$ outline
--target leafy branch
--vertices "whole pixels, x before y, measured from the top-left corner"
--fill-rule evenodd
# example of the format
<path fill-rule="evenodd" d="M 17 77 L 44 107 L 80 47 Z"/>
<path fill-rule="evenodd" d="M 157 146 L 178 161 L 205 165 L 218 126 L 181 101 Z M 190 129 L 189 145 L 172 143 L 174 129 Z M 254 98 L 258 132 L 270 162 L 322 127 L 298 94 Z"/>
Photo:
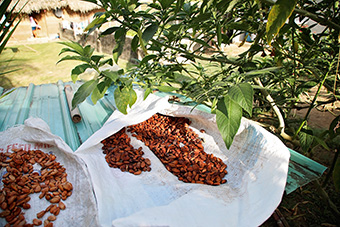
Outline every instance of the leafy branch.
<path fill-rule="evenodd" d="M 113 35 L 116 43 L 112 53 L 112 60 L 117 63 L 124 47 L 127 33 L 132 30 L 135 34 L 130 45 L 133 51 L 142 50 L 144 56 L 134 70 L 125 72 L 123 76 L 107 76 L 97 67 L 98 77 L 87 84 L 87 95 L 91 94 L 91 89 L 97 89 L 98 80 L 105 79 L 118 87 L 116 98 L 122 112 L 127 114 L 127 107 L 134 103 L 134 95 L 132 91 L 132 83 L 136 83 L 145 89 L 145 97 L 155 89 L 162 91 L 174 91 L 184 95 L 197 103 L 209 106 L 217 116 L 217 123 L 228 149 L 236 133 L 242 116 L 252 116 L 254 99 L 259 91 L 267 97 L 266 101 L 277 115 L 279 124 L 279 133 L 286 139 L 292 138 L 284 132 L 285 124 L 284 114 L 295 107 L 299 94 L 309 88 L 312 83 L 316 84 L 319 79 L 315 78 L 310 82 L 304 82 L 303 77 L 309 77 L 311 68 L 323 71 L 324 67 L 315 68 L 316 64 L 325 64 L 313 57 L 321 53 L 328 59 L 327 51 L 319 51 L 317 43 L 326 42 L 322 37 L 328 35 L 326 31 L 319 36 L 311 36 L 309 31 L 304 28 L 298 29 L 295 19 L 299 16 L 312 18 L 321 16 L 301 8 L 310 4 L 306 1 L 300 1 L 279 0 L 275 2 L 267 0 L 255 1 L 225 1 L 219 0 L 198 2 L 167 0 L 160 0 L 151 2 L 129 1 L 115 1 L 101 0 L 99 4 L 107 11 L 98 14 L 86 30 L 90 32 L 98 28 L 110 21 L 116 21 L 119 25 L 105 29 L 100 36 Z M 248 50 L 239 55 L 237 59 L 233 59 L 223 52 L 222 46 L 231 44 L 234 37 L 242 33 L 255 34 L 256 38 Z M 92 62 L 87 62 L 72 71 L 74 81 L 89 65 L 95 69 L 97 63 L 91 66 Z M 215 64 L 214 73 L 208 73 L 205 64 L 211 65 Z M 266 55 L 269 49 L 272 58 L 258 58 L 258 54 Z M 334 22 L 322 22 L 335 29 Z M 320 13 L 325 5 L 320 4 Z M 335 14 L 339 12 L 333 12 L 333 18 L 337 18 Z M 188 62 L 192 67 L 182 64 Z M 129 95 L 133 98 L 121 98 Z M 265 19 L 269 21 L 263 26 Z M 308 49 L 307 53 L 301 49 Z M 183 57 L 184 61 L 178 59 Z"/>

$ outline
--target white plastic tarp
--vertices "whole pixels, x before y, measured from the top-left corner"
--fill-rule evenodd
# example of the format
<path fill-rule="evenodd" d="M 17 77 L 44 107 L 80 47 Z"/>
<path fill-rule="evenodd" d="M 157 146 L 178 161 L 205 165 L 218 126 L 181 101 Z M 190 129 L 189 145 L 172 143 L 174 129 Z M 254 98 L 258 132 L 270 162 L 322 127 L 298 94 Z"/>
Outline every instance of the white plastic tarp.
<path fill-rule="evenodd" d="M 55 221 L 53 221 L 54 226 L 100 226 L 98 220 L 98 211 L 91 181 L 85 164 L 71 149 L 61 138 L 51 133 L 48 125 L 42 120 L 38 118 L 30 118 L 22 125 L 7 129 L 6 131 L 0 132 L 0 152 L 12 152 L 11 149 L 36 150 L 40 150 L 46 153 L 53 153 L 56 157 L 56 161 L 66 168 L 67 179 L 73 186 L 72 195 L 62 202 L 66 205 L 66 210 L 61 210 Z M 32 208 L 23 210 L 27 223 L 32 223 L 33 219 L 36 218 L 36 214 L 46 209 L 51 203 L 44 199 L 39 199 L 40 193 L 29 194 L 31 198 L 29 202 Z M 6 168 L 0 169 L 0 188 L 3 188 L 2 178 L 6 172 Z M 39 164 L 34 164 L 34 171 L 39 172 L 41 167 Z M 4 218 L 0 218 L 0 226 L 4 226 L 7 222 Z M 51 214 L 47 212 L 42 219 L 43 222 Z"/>
<path fill-rule="evenodd" d="M 287 176 L 290 153 L 283 143 L 275 136 L 251 121 L 243 118 L 238 132 L 230 149 L 226 148 L 217 128 L 215 116 L 184 106 L 168 103 L 167 97 L 163 98 L 153 95 L 142 101 L 143 94 L 139 93 L 139 99 L 126 116 L 116 110 L 104 126 L 80 146 L 76 153 L 86 164 L 91 177 L 98 206 L 99 221 L 102 226 L 171 226 L 175 227 L 200 226 L 258 226 L 268 219 L 280 203 L 284 190 Z M 151 172 L 143 172 L 140 176 L 109 167 L 105 160 L 100 141 L 115 133 L 125 126 L 132 125 L 149 119 L 154 113 L 158 113 L 175 116 L 188 117 L 192 122 L 191 127 L 204 141 L 205 152 L 211 153 L 220 158 L 228 165 L 226 178 L 228 183 L 217 186 L 187 183 L 180 181 L 166 169 L 157 157 L 141 142 L 130 136 L 132 145 L 136 148 L 141 146 L 145 152 L 144 157 L 151 160 Z M 199 129 L 205 129 L 206 133 L 200 133 Z"/>

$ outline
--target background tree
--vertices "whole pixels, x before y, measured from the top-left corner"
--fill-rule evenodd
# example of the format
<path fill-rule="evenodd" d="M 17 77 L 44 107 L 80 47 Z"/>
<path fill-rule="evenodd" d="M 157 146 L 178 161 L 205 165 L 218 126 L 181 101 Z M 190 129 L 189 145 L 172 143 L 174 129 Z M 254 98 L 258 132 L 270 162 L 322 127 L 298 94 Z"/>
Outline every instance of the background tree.
<path fill-rule="evenodd" d="M 326 88 L 329 93 L 328 99 L 323 103 L 330 103 L 339 99 L 338 73 L 339 63 L 339 43 L 340 19 L 339 2 L 331 0 L 317 1 L 301 0 L 297 1 L 285 0 L 272 1 L 268 0 L 205 0 L 201 1 L 169 0 L 146 1 L 132 0 L 87 0 L 101 5 L 106 11 L 98 14 L 88 28 L 89 33 L 110 21 L 118 22 L 118 26 L 108 28 L 101 35 L 114 34 L 116 45 L 112 53 L 112 59 L 103 60 L 103 56 L 93 55 L 93 49 L 89 46 L 83 47 L 76 43 L 63 43 L 68 46 L 60 53 L 71 52 L 76 54 L 63 57 L 60 61 L 69 60 L 79 60 L 85 62 L 72 71 L 73 81 L 89 67 L 94 68 L 99 72 L 97 77 L 84 83 L 76 92 L 73 102 L 74 107 L 90 95 L 94 103 L 103 96 L 106 90 L 113 82 L 117 87 L 114 93 L 116 105 L 121 112 L 126 113 L 127 106 L 135 104 L 136 96 L 132 85 L 136 83 L 145 89 L 145 98 L 154 90 L 170 91 L 185 95 L 195 103 L 207 105 L 217 117 L 217 124 L 227 147 L 230 147 L 240 124 L 242 116 L 258 119 L 261 115 L 270 113 L 277 117 L 270 122 L 275 133 L 284 140 L 288 140 L 306 152 L 313 146 L 321 145 L 328 149 L 330 145 L 337 146 L 339 117 L 337 115 L 329 129 L 317 135 L 309 126 L 308 121 L 310 111 L 322 103 L 316 101 L 322 87 Z M 100 71 L 99 67 L 104 64 L 118 62 L 128 33 L 134 35 L 131 46 L 134 51 L 141 50 L 144 57 L 135 68 L 121 72 Z M 233 38 L 241 34 L 253 35 L 255 38 L 247 50 L 234 59 L 223 52 L 223 46 L 231 44 Z M 291 111 L 298 108 L 308 108 L 306 116 L 297 124 L 290 123 L 288 117 Z M 317 90 L 313 100 L 307 105 L 301 104 L 299 96 L 316 86 Z M 336 187 L 340 187 L 339 164 L 334 164 L 334 176 Z M 313 31 L 318 25 L 320 30 Z"/>

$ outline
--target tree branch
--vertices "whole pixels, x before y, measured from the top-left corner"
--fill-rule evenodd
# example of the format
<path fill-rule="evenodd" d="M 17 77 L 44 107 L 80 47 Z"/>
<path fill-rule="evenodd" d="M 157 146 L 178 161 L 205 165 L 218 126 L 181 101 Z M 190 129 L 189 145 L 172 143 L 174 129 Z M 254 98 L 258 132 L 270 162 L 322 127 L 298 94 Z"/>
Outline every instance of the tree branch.
<path fill-rule="evenodd" d="M 279 126 L 278 130 L 280 134 L 283 138 L 287 140 L 292 141 L 293 139 L 292 137 L 285 133 L 285 124 L 284 119 L 280 111 L 280 110 L 273 99 L 268 92 L 264 89 L 260 89 L 262 94 L 266 97 L 267 101 L 269 102 L 271 106 L 278 118 L 279 122 Z M 254 80 L 260 87 L 264 88 L 264 87 L 260 79 L 258 78 L 254 78 Z"/>
<path fill-rule="evenodd" d="M 207 61 L 211 61 L 216 62 L 229 64 L 237 66 L 242 66 L 242 63 L 238 61 L 234 61 L 226 58 L 219 58 L 209 57 L 205 57 L 201 55 L 196 55 L 187 51 L 185 51 L 179 48 L 166 44 L 154 39 L 150 40 L 158 45 L 160 45 L 166 47 L 170 49 L 172 49 L 189 56 L 193 58 L 194 58 Z"/>

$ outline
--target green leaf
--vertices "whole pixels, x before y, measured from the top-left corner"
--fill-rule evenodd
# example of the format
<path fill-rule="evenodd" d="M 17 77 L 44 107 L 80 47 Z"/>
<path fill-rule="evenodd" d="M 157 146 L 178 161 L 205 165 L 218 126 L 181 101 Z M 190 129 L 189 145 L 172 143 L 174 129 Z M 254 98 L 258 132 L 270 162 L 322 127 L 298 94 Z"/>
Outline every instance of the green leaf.
<path fill-rule="evenodd" d="M 279 32 L 281 28 L 285 23 L 292 13 L 295 7 L 297 0 L 278 0 L 274 5 L 270 11 L 268 17 L 268 23 L 267 21 L 266 29 L 267 43 L 270 44 L 273 39 Z"/>
<path fill-rule="evenodd" d="M 100 36 L 110 35 L 111 34 L 115 32 L 120 28 L 118 27 L 111 27 L 105 30 L 105 31 L 100 34 Z"/>
<path fill-rule="evenodd" d="M 216 117 L 217 125 L 227 148 L 229 149 L 237 132 L 241 122 L 242 114 L 242 108 L 227 95 L 222 99 L 221 99 L 217 102 Z"/>
<path fill-rule="evenodd" d="M 135 35 L 132 40 L 131 43 L 131 49 L 136 52 L 138 47 L 139 42 L 139 38 L 138 35 Z"/>
<path fill-rule="evenodd" d="M 116 71 L 106 70 L 101 72 L 105 77 L 110 78 L 113 82 L 117 82 L 116 81 L 119 77 L 119 73 Z"/>
<path fill-rule="evenodd" d="M 117 87 L 114 92 L 114 97 L 116 106 L 118 110 L 124 114 L 127 114 L 127 107 L 130 103 L 130 89 L 126 87 L 120 88 L 121 87 Z"/>
<path fill-rule="evenodd" d="M 6 92 L 0 96 L 0 100 L 10 94 L 17 89 L 13 89 L 11 90 L 7 92 Z"/>
<path fill-rule="evenodd" d="M 207 48 L 211 47 L 209 44 L 202 39 L 198 39 L 194 38 L 195 39 L 189 39 L 191 40 L 199 44 L 200 44 L 205 47 L 209 47 Z"/>
<path fill-rule="evenodd" d="M 129 103 L 130 109 L 134 103 L 135 103 L 137 99 L 137 95 L 133 88 L 131 86 L 130 89 L 130 94 L 129 98 L 130 96 Z"/>
<path fill-rule="evenodd" d="M 239 0 L 232 0 L 229 4 L 228 8 L 227 8 L 226 12 L 230 12 L 233 8 L 234 10 L 234 6 L 239 2 L 241 1 Z"/>
<path fill-rule="evenodd" d="M 91 55 L 91 60 L 94 61 L 95 64 L 98 65 L 98 62 L 105 56 L 103 55 L 93 55 L 92 57 Z"/>
<path fill-rule="evenodd" d="M 337 191 L 339 192 L 340 190 L 340 158 L 338 158 L 334 167 L 332 176 L 333 178 L 334 185 Z M 340 152 L 339 150 L 336 152 Z"/>
<path fill-rule="evenodd" d="M 192 23 L 202 23 L 204 21 L 209 21 L 211 19 L 212 15 L 212 13 L 210 12 L 206 12 L 208 13 L 202 13 L 200 14 L 196 17 L 194 17 Z M 178 24 L 181 26 L 184 26 L 180 24 Z"/>
<path fill-rule="evenodd" d="M 95 4 L 97 4 L 97 0 L 85 0 L 83 1 L 91 2 Z"/>
<path fill-rule="evenodd" d="M 182 7 L 184 3 L 184 0 L 177 0 L 175 9 L 175 13 L 176 15 L 178 11 L 179 13 L 179 11 Z"/>
<path fill-rule="evenodd" d="M 157 10 L 161 10 L 161 6 L 158 4 L 152 3 L 147 5 L 149 6 L 147 7 L 153 8 Z"/>
<path fill-rule="evenodd" d="M 68 42 L 59 42 L 59 43 L 64 45 L 67 46 L 72 49 L 77 53 L 82 56 L 84 55 L 84 50 L 82 46 L 79 43 L 72 41 Z"/>
<path fill-rule="evenodd" d="M 174 1 L 175 0 L 158 0 L 161 5 L 163 9 L 167 9 Z"/>
<path fill-rule="evenodd" d="M 211 113 L 216 113 L 217 104 L 218 100 L 217 97 L 214 97 L 213 101 L 211 105 Z"/>
<path fill-rule="evenodd" d="M 113 66 L 113 60 L 111 58 L 107 58 L 109 59 L 106 59 L 102 61 L 100 61 L 98 67 L 99 65 L 99 67 L 104 65 L 107 64 Z"/>
<path fill-rule="evenodd" d="M 157 55 L 151 54 L 146 56 L 145 56 L 140 63 L 140 65 L 146 64 L 148 61 L 157 57 Z"/>
<path fill-rule="evenodd" d="M 77 80 L 79 75 L 85 72 L 87 70 L 85 69 L 92 68 L 91 65 L 87 64 L 81 64 L 83 65 L 79 65 L 74 68 L 71 72 L 71 77 L 74 84 Z"/>
<path fill-rule="evenodd" d="M 86 32 L 90 30 L 91 28 L 95 28 L 94 27 L 99 25 L 105 22 L 106 18 L 106 15 L 103 13 L 102 15 L 98 17 L 93 20 L 92 21 L 84 30 Z"/>
<path fill-rule="evenodd" d="M 299 139 L 301 147 L 304 152 L 307 152 L 311 147 L 313 143 L 314 139 L 313 131 L 306 126 L 304 126 L 304 127 L 299 133 Z"/>
<path fill-rule="evenodd" d="M 123 75 L 124 73 L 124 69 L 120 69 L 116 72 L 118 72 L 118 75 Z"/>
<path fill-rule="evenodd" d="M 329 150 L 330 150 L 330 149 L 326 143 L 323 138 L 320 138 L 316 136 L 315 135 L 314 139 L 317 143 L 321 145 L 324 149 Z"/>
<path fill-rule="evenodd" d="M 96 87 L 98 82 L 97 80 L 89 80 L 80 86 L 76 92 L 72 100 L 72 107 L 73 109 L 79 104 L 85 100 L 92 92 Z"/>
<path fill-rule="evenodd" d="M 152 91 L 152 89 L 148 87 L 145 91 L 144 94 L 144 99 L 142 100 L 145 100 L 149 95 Z"/>
<path fill-rule="evenodd" d="M 231 87 L 228 92 L 228 96 L 235 102 L 240 106 L 251 116 L 252 116 L 252 112 L 253 100 L 254 92 L 252 86 L 248 83 L 242 83 Z"/>
<path fill-rule="evenodd" d="M 91 57 L 94 51 L 94 47 L 93 49 L 90 45 L 88 45 L 84 47 L 84 56 L 89 57 Z"/>
<path fill-rule="evenodd" d="M 91 95 L 91 99 L 94 105 L 95 104 L 96 104 L 99 99 L 103 98 L 104 95 L 108 88 L 110 84 L 109 85 L 107 81 L 103 81 L 99 83 L 98 84 L 94 89 Z"/>
<path fill-rule="evenodd" d="M 157 23 L 153 23 L 145 29 L 142 35 L 142 38 L 145 44 L 151 39 L 152 39 L 152 38 L 157 31 L 158 29 L 158 25 Z"/>
<path fill-rule="evenodd" d="M 123 51 L 123 48 L 125 44 L 126 32 L 126 30 L 122 28 L 119 28 L 115 33 L 115 38 L 116 44 L 113 50 L 113 58 L 116 64 L 117 62 L 118 64 L 118 60 Z"/>
<path fill-rule="evenodd" d="M 1 26 L 0 47 L 0 52 L 1 54 L 7 44 L 12 35 L 20 23 L 23 18 L 23 16 L 21 13 L 22 9 L 27 5 L 28 1 L 21 6 L 19 10 L 20 11 L 18 11 L 14 13 L 14 10 L 19 8 L 20 7 L 17 8 L 18 3 L 19 5 L 19 0 L 12 4 L 11 9 L 9 7 L 11 1 L 9 0 L 5 1 L 2 1 L 0 7 L 0 15 L 1 21 L 2 21 L 0 25 Z M 19 18 L 18 20 L 16 19 Z"/>
<path fill-rule="evenodd" d="M 56 64 L 60 63 L 61 62 L 67 60 L 71 60 L 82 61 L 88 63 L 92 62 L 91 61 L 91 59 L 87 57 L 79 56 L 72 56 L 68 55 L 59 60 Z"/>
<path fill-rule="evenodd" d="M 249 71 L 244 74 L 247 76 L 254 75 L 258 75 L 270 73 L 277 70 L 281 68 L 282 67 L 271 67 L 267 68 L 256 70 Z"/>
<path fill-rule="evenodd" d="M 68 52 L 75 53 L 79 55 L 79 54 L 76 50 L 69 48 L 64 48 L 59 52 L 59 56 L 64 53 Z"/>
<path fill-rule="evenodd" d="M 174 87 L 168 86 L 155 86 L 154 85 L 155 89 L 157 89 L 162 92 L 171 92 L 179 89 Z"/>
<path fill-rule="evenodd" d="M 217 40 L 218 46 L 221 46 L 222 39 L 221 32 L 221 26 L 219 22 L 217 22 L 216 29 L 217 36 Z"/>

